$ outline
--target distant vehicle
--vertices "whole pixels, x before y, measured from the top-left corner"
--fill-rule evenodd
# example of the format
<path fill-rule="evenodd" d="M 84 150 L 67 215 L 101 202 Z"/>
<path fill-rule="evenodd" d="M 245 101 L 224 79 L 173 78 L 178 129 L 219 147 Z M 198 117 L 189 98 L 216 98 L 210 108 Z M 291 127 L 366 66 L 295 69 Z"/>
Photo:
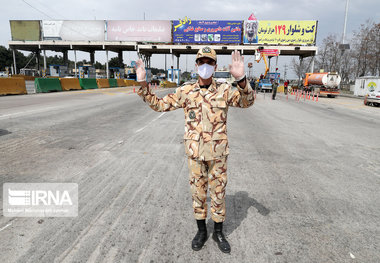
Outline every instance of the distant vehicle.
<path fill-rule="evenodd" d="M 271 80 L 275 80 L 275 81 L 279 82 L 280 77 L 280 73 L 274 73 L 276 72 L 269 73 L 266 71 L 264 76 L 266 77 L 264 78 L 259 80 L 259 91 L 266 92 L 272 92 L 272 85 Z"/>
<path fill-rule="evenodd" d="M 5 72 L 0 72 L 0 77 L 8 77 L 8 74 Z"/>
<path fill-rule="evenodd" d="M 271 92 L 272 90 L 272 82 L 271 84 L 270 79 L 266 78 L 264 79 L 260 79 L 259 84 L 259 91 L 266 92 Z"/>
<path fill-rule="evenodd" d="M 305 74 L 305 78 L 303 82 L 303 86 L 305 91 L 314 92 L 315 94 L 319 94 L 319 96 L 325 96 L 333 98 L 339 95 L 339 91 L 338 87 L 341 81 L 341 77 L 335 72 L 325 72 L 323 73 L 307 73 Z"/>
<path fill-rule="evenodd" d="M 137 77 L 136 73 L 130 73 L 127 75 L 127 79 L 132 80 L 137 80 Z"/>
<path fill-rule="evenodd" d="M 233 77 L 229 71 L 219 70 L 218 70 L 214 72 L 214 78 L 217 83 L 228 83 L 233 86 L 236 86 L 235 78 Z"/>
<path fill-rule="evenodd" d="M 369 92 L 365 95 L 364 100 L 364 104 L 367 105 L 380 106 L 380 89 L 376 90 L 371 91 L 373 92 Z"/>

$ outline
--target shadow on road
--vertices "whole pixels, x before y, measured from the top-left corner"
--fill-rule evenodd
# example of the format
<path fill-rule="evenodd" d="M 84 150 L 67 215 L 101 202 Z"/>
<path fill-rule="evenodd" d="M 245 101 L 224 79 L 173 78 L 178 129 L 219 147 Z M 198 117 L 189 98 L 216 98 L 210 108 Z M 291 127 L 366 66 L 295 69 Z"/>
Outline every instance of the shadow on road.
<path fill-rule="evenodd" d="M 0 129 L 0 136 L 9 134 L 12 133 L 7 130 L 1 129 Z"/>
<path fill-rule="evenodd" d="M 254 207 L 257 211 L 257 212 L 263 216 L 267 216 L 270 212 L 270 210 L 253 198 L 249 197 L 247 192 L 243 191 L 239 191 L 233 195 L 226 195 L 226 218 L 224 226 L 224 233 L 227 235 L 231 234 L 234 230 L 238 228 L 243 221 L 247 216 L 249 207 Z M 207 224 L 207 228 L 210 234 L 213 232 L 214 223 L 209 217 Z M 208 197 L 208 204 L 210 204 L 210 201 Z"/>

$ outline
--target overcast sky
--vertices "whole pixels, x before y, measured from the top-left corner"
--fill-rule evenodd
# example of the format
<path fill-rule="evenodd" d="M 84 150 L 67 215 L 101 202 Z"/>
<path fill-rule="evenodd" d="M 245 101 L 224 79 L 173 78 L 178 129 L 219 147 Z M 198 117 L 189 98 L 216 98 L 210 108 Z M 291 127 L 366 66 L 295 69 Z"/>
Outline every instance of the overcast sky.
<path fill-rule="evenodd" d="M 143 20 L 145 15 L 145 20 L 177 20 L 186 16 L 194 20 L 246 20 L 253 11 L 258 20 L 318 20 L 317 44 L 330 33 L 335 34 L 341 38 L 343 29 L 346 0 L 316 0 L 312 1 L 286 0 L 277 1 L 271 0 L 262 1 L 254 0 L 239 0 L 185 1 L 171 0 L 167 1 L 147 0 L 130 1 L 114 0 L 103 1 L 95 0 L 63 0 L 59 1 L 45 0 L 0 0 L 1 11 L 0 22 L 0 45 L 8 47 L 8 42 L 11 38 L 9 20 L 138 20 Z M 350 0 L 349 5 L 347 27 L 347 36 L 351 35 L 353 30 L 357 30 L 362 23 L 369 19 L 376 22 L 380 22 L 380 0 Z M 180 59 L 180 66 L 184 72 L 187 60 L 187 70 L 194 69 L 194 56 L 187 56 L 182 55 Z M 164 68 L 164 55 L 152 55 L 152 67 Z M 130 65 L 130 61 L 137 58 L 136 52 L 123 52 L 124 62 Z M 282 74 L 286 63 L 289 67 L 290 58 L 279 57 L 279 68 Z M 230 60 L 227 56 L 219 57 L 218 67 L 227 66 Z M 265 68 L 261 62 L 260 64 L 254 64 L 254 72 L 257 76 Z M 96 52 L 95 59 L 101 62 L 105 62 L 105 52 Z M 89 59 L 89 53 L 78 52 L 78 60 Z M 253 56 L 245 57 L 246 62 L 253 61 Z M 288 69 L 288 77 L 295 78 L 294 74 Z M 74 60 L 73 52 L 69 52 L 69 59 Z M 110 57 L 117 56 L 117 53 L 110 52 Z M 49 51 L 48 55 L 55 54 Z M 168 57 L 168 63 L 172 59 Z"/>

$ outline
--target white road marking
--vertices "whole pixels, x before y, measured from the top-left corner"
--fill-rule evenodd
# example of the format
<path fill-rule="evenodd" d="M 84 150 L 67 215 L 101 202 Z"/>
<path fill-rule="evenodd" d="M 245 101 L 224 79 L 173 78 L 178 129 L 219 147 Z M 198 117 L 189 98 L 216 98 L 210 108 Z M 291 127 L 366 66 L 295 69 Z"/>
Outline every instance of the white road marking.
<path fill-rule="evenodd" d="M 157 117 L 151 121 L 146 125 L 139 129 L 135 131 L 135 133 L 139 133 L 140 132 L 150 125 L 152 123 L 158 119 L 166 113 L 167 112 L 164 112 L 162 113 Z"/>
<path fill-rule="evenodd" d="M 31 110 L 24 111 L 20 112 L 12 113 L 10 114 L 0 115 L 0 119 L 2 119 L 16 116 L 21 115 L 26 115 L 34 113 L 42 112 L 51 110 L 55 110 L 60 109 L 65 107 L 60 106 L 62 107 L 49 107 L 41 109 Z"/>
<path fill-rule="evenodd" d="M 4 230 L 11 225 L 12 225 L 12 221 L 11 223 L 9 223 L 3 227 L 1 229 L 0 227 L 0 232 Z"/>

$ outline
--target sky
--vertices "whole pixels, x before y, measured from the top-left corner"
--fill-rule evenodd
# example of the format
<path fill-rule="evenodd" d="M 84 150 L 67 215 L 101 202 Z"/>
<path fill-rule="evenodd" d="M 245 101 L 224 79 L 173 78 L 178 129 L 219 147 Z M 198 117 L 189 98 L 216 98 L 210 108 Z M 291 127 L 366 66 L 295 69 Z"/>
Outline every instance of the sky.
<path fill-rule="evenodd" d="M 342 38 L 346 0 L 316 0 L 312 1 L 286 0 L 277 1 L 271 0 L 262 1 L 254 0 L 237 0 L 185 1 L 171 0 L 167 1 L 145 0 L 134 1 L 112 0 L 105 1 L 93 0 L 63 0 L 59 1 L 43 0 L 0 0 L 1 11 L 0 24 L 0 45 L 8 47 L 8 42 L 11 38 L 9 20 L 145 20 L 167 20 L 175 20 L 182 19 L 186 16 L 194 20 L 246 20 L 253 12 L 258 20 L 318 20 L 317 39 L 317 44 L 330 34 L 337 34 L 338 40 Z M 353 30 L 358 30 L 361 24 L 365 23 L 368 19 L 380 23 L 380 0 L 349 0 L 346 34 L 348 38 L 352 35 Z M 182 71 L 195 69 L 195 55 L 181 55 L 180 60 L 180 67 Z M 279 69 L 282 75 L 287 65 L 287 78 L 296 78 L 290 67 L 291 57 L 281 56 L 278 61 Z M 164 55 L 152 55 L 151 67 L 164 68 Z M 123 52 L 124 63 L 129 64 L 131 60 L 136 60 L 137 52 Z M 228 66 L 231 60 L 230 56 L 218 56 L 218 67 Z M 264 71 L 264 65 L 262 61 L 258 64 L 254 62 L 253 74 L 257 76 Z M 105 64 L 106 59 L 104 50 L 95 53 L 95 60 Z M 77 60 L 90 60 L 89 53 L 77 52 Z M 245 63 L 253 62 L 254 56 L 246 56 Z M 74 60 L 74 53 L 69 50 L 69 59 Z M 61 53 L 47 52 L 47 55 L 62 55 Z M 118 56 L 113 52 L 109 52 L 109 58 Z M 168 55 L 168 67 L 172 57 Z"/>

